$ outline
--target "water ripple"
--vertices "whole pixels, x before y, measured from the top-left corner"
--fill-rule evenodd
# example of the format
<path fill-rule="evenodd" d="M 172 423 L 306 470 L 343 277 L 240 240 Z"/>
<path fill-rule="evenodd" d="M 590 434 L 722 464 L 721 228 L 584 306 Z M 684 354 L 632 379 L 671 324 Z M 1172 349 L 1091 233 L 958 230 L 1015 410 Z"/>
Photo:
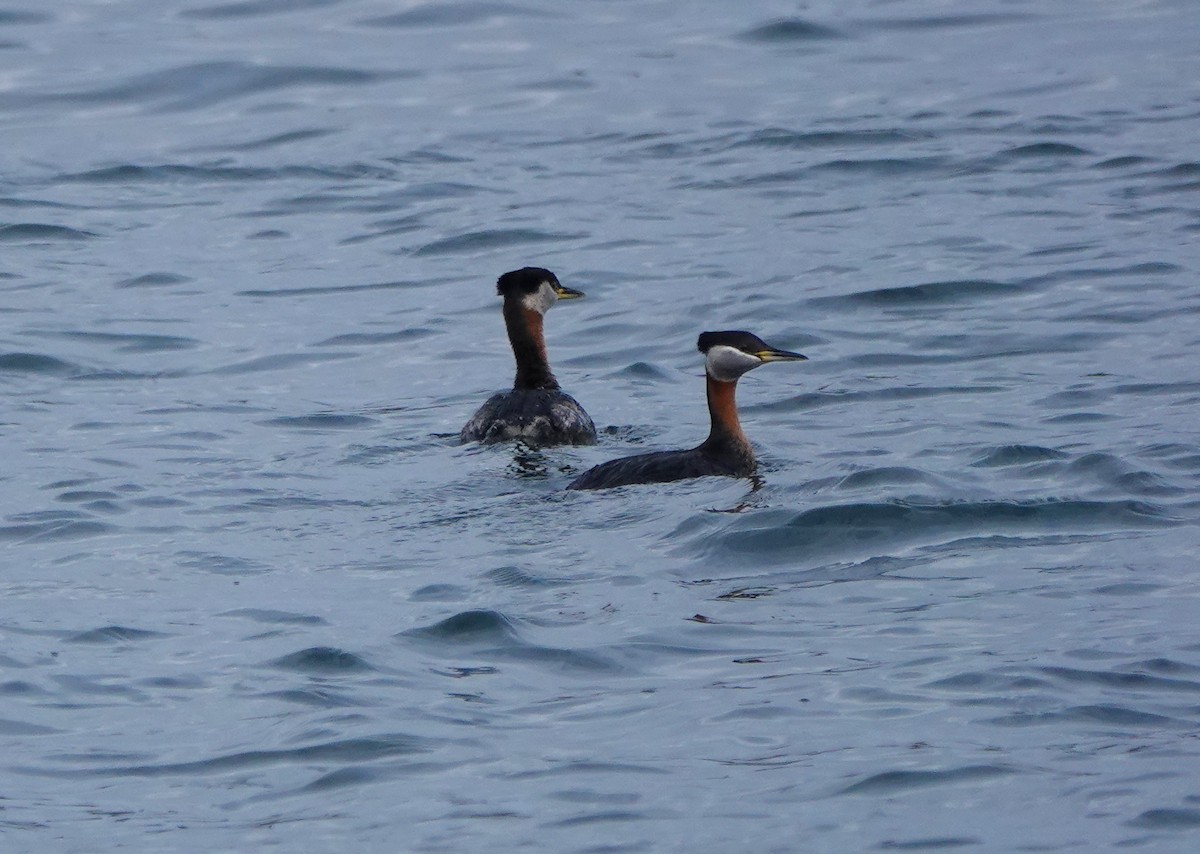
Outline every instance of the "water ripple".
<path fill-rule="evenodd" d="M 875 18 L 859 23 L 860 27 L 872 29 L 903 31 L 914 30 L 934 30 L 984 27 L 1037 21 L 1038 17 L 1034 15 L 1013 13 L 976 13 L 974 14 L 935 15 L 901 18 Z"/>
<path fill-rule="evenodd" d="M 425 256 L 451 254 L 473 254 L 516 245 L 544 243 L 579 239 L 588 236 L 582 233 L 561 233 L 541 231 L 532 229 L 495 229 L 471 232 L 430 242 L 416 248 L 412 254 L 419 256 Z"/>
<path fill-rule="evenodd" d="M 80 366 L 55 357 L 43 354 L 15 352 L 0 354 L 0 373 L 65 375 L 81 372 Z"/>
<path fill-rule="evenodd" d="M 106 348 L 115 353 L 153 353 L 193 349 L 201 343 L 195 339 L 177 336 L 133 333 L 103 333 L 87 331 L 58 331 L 42 332 L 32 331 L 28 333 L 40 337 L 50 337 L 111 345 Z"/>
<path fill-rule="evenodd" d="M 1013 444 L 991 449 L 970 465 L 980 467 L 998 467 L 1018 465 L 1065 459 L 1069 457 L 1067 453 L 1050 448 L 1030 445 Z"/>
<path fill-rule="evenodd" d="M 1130 826 L 1146 829 L 1159 830 L 1168 830 L 1200 828 L 1200 809 L 1192 808 L 1183 809 L 1159 808 L 1145 811 L 1129 822 Z"/>
<path fill-rule="evenodd" d="M 243 0 L 243 2 L 219 3 L 187 9 L 179 12 L 180 17 L 207 20 L 238 19 L 296 12 L 338 5 L 344 0 Z"/>
<path fill-rule="evenodd" d="M 117 530 L 115 526 L 85 518 L 72 518 L 70 519 L 51 519 L 40 522 L 33 522 L 22 524 L 0 525 L 0 541 L 9 541 L 26 544 L 69 541 L 90 538 L 112 533 Z"/>
<path fill-rule="evenodd" d="M 41 24 L 54 20 L 54 16 L 44 12 L 35 12 L 26 10 L 4 9 L 0 11 L 0 25 L 18 25 Z"/>
<path fill-rule="evenodd" d="M 1070 707 L 1062 710 L 1035 713 L 1021 712 L 995 718 L 988 722 L 994 725 L 1008 727 L 1026 727 L 1065 724 L 1096 724 L 1108 727 L 1124 727 L 1190 729 L 1196 726 L 1195 721 L 1178 719 L 1164 715 L 1141 711 L 1123 705 L 1111 704 L 1096 704 Z"/>
<path fill-rule="evenodd" d="M 254 750 L 216 756 L 209 759 L 187 762 L 117 766 L 66 771 L 28 768 L 27 772 L 56 776 L 78 773 L 109 777 L 142 777 L 199 776 L 279 765 L 305 765 L 315 762 L 370 762 L 397 756 L 405 756 L 427 752 L 436 746 L 432 740 L 404 734 L 388 734 L 373 737 L 335 740 L 296 748 L 268 750 Z"/>
<path fill-rule="evenodd" d="M 371 671 L 375 669 L 362 658 L 352 653 L 332 647 L 314 647 L 289 654 L 271 662 L 271 666 L 280 669 L 319 674 L 351 674 Z"/>
<path fill-rule="evenodd" d="M 393 170 L 378 165 L 357 163 L 324 166 L 294 165 L 271 167 L 255 167 L 237 166 L 226 163 L 198 164 L 182 164 L 167 163 L 154 165 L 122 164 L 55 176 L 55 183 L 110 184 L 125 186 L 140 184 L 169 184 L 192 182 L 206 185 L 215 182 L 242 183 L 264 181 L 286 181 L 300 179 L 343 181 L 362 179 L 387 179 L 394 175 Z"/>
<path fill-rule="evenodd" d="M 922 788 L 945 785 L 961 786 L 973 783 L 984 782 L 1017 773 L 1015 769 L 996 765 L 975 765 L 936 771 L 919 771 L 901 770 L 881 772 L 844 788 L 839 794 L 856 795 L 883 795 L 887 796 Z"/>
<path fill-rule="evenodd" d="M 468 642 L 489 642 L 508 641 L 516 637 L 516 629 L 510 620 L 502 614 L 491 610 L 472 610 L 456 614 L 430 626 L 406 631 L 403 636 L 453 643 Z"/>
<path fill-rule="evenodd" d="M 1046 141 L 1028 144 L 1007 149 L 1001 153 L 1000 158 L 1016 159 L 1046 157 L 1073 157 L 1091 154 L 1086 149 L 1067 143 Z"/>
<path fill-rule="evenodd" d="M 290 369 L 303 365 L 314 365 L 329 361 L 354 358 L 357 354 L 338 351 L 327 351 L 319 354 L 311 353 L 283 353 L 264 356 L 215 368 L 207 372 L 214 375 L 233 375 L 250 374 L 268 371 L 278 371 Z"/>
<path fill-rule="evenodd" d="M 810 301 L 814 305 L 841 307 L 852 307 L 858 304 L 877 306 L 920 304 L 939 304 L 1017 295 L 1027 290 L 1022 285 L 989 280 L 960 280 L 925 283 L 868 290 L 835 297 L 816 298 Z"/>
<path fill-rule="evenodd" d="M 93 232 L 54 224 L 36 223 L 12 223 L 0 225 L 0 242 L 13 243 L 51 243 L 61 241 L 84 241 L 100 236 Z"/>
<path fill-rule="evenodd" d="M 111 105 L 140 105 L 159 112 L 192 111 L 266 92 L 305 87 L 360 85 L 412 75 L 396 71 L 383 73 L 344 68 L 297 65 L 293 66 L 275 66 L 255 63 L 222 61 L 177 66 L 132 76 L 123 81 L 93 89 L 36 94 L 8 92 L 0 95 L 0 109 L 13 110 L 30 106 L 64 104 L 82 106 Z"/>
<path fill-rule="evenodd" d="M 1200 681 L 1167 678 L 1150 674 L 1134 672 L 1095 671 L 1063 667 L 1043 667 L 1038 670 L 1050 677 L 1067 682 L 1091 684 L 1124 690 L 1145 690 L 1194 692 L 1200 690 Z"/>
<path fill-rule="evenodd" d="M 359 23 L 369 26 L 396 28 L 413 28 L 463 26 L 513 17 L 538 17 L 545 14 L 535 8 L 496 2 L 481 2 L 477 0 L 461 0 L 451 4 L 428 3 L 418 4 L 398 13 L 366 19 Z"/>
<path fill-rule="evenodd" d="M 117 282 L 116 287 L 121 288 L 150 288 L 165 287 L 182 284 L 186 284 L 195 281 L 191 277 L 172 273 L 156 272 L 144 274 Z"/>
<path fill-rule="evenodd" d="M 314 415 L 281 417 L 270 419 L 261 423 L 266 425 L 286 427 L 286 428 L 321 432 L 337 430 L 357 429 L 378 423 L 377 419 L 365 416 L 336 413 L 318 413 Z"/>
<path fill-rule="evenodd" d="M 218 616 L 241 617 L 257 622 L 278 625 L 325 625 L 326 621 L 318 616 L 266 609 L 250 608 L 245 608 L 224 612 Z"/>
<path fill-rule="evenodd" d="M 113 625 L 90 630 L 66 637 L 66 641 L 73 643 L 102 644 L 113 644 L 167 637 L 162 633 L 153 631 Z"/>
<path fill-rule="evenodd" d="M 396 638 L 419 641 L 446 654 L 457 654 L 465 649 L 482 658 L 534 664 L 557 671 L 593 673 L 600 672 L 624 672 L 626 668 L 595 652 L 544 646 L 528 642 L 521 638 L 515 624 L 502 614 L 491 610 L 471 610 L 456 614 L 430 626 L 408 630 L 399 634 Z"/>
<path fill-rule="evenodd" d="M 797 131 L 781 128 L 768 128 L 743 134 L 726 146 L 724 150 L 735 150 L 741 148 L 789 149 L 802 150 L 828 147 L 843 148 L 850 146 L 892 146 L 927 139 L 929 135 L 915 130 L 892 128 L 870 129 L 855 129 L 840 131 Z M 687 153 L 709 153 L 702 149 L 688 148 Z"/>
<path fill-rule="evenodd" d="M 799 18 L 785 18 L 763 24 L 742 32 L 738 37 L 744 41 L 768 44 L 784 44 L 831 40 L 845 38 L 844 34 L 831 27 Z"/>
<path fill-rule="evenodd" d="M 821 562 L 853 556 L 880 555 L 891 550 L 999 535 L 1036 539 L 1046 535 L 1091 532 L 1101 535 L 1117 530 L 1145 530 L 1178 524 L 1179 520 L 1161 506 L 1134 500 L 1092 501 L 1066 499 L 1047 499 L 1038 501 L 968 501 L 927 504 L 899 501 L 822 506 L 797 513 L 781 510 L 761 511 L 718 522 L 700 515 L 678 526 L 667 539 L 678 544 L 673 549 L 718 565 L 751 562 Z"/>
<path fill-rule="evenodd" d="M 236 294 L 240 296 L 263 297 L 281 297 L 285 298 L 299 296 L 320 295 L 337 295 L 365 291 L 370 291 L 402 289 L 416 287 L 425 283 L 410 281 L 389 281 L 383 282 L 364 284 L 336 285 L 269 289 L 252 289 L 240 291 Z"/>

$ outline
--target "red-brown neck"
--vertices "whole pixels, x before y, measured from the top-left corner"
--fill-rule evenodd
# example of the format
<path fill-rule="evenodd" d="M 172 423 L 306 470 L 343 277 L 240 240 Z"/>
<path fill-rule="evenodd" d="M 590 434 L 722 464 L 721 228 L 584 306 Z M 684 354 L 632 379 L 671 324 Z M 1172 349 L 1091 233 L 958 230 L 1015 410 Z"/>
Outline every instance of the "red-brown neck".
<path fill-rule="evenodd" d="M 753 456 L 748 440 L 742 430 L 738 416 L 735 398 L 736 380 L 729 382 L 718 380 L 706 374 L 707 396 L 711 422 L 710 434 L 702 447 L 714 452 L 726 453 L 732 451 Z"/>
<path fill-rule="evenodd" d="M 504 316 L 517 367 L 514 389 L 558 389 L 559 385 L 549 367 L 543 332 L 543 315 L 537 311 L 526 307 L 515 301 L 505 300 Z"/>

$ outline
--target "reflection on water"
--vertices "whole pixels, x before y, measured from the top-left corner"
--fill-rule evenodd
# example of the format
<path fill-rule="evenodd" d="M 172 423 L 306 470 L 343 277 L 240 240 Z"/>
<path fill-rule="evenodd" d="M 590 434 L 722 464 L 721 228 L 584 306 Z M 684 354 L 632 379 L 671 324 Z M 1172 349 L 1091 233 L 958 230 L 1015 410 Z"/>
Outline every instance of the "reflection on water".
<path fill-rule="evenodd" d="M 0 380 L 6 392 L 0 681 L 4 836 L 20 850 L 86 850 L 98 836 L 138 850 L 286 848 L 394 850 L 399 828 L 412 851 L 497 847 L 552 851 L 679 848 L 792 850 L 800 837 L 823 849 L 1187 847 L 1199 822 L 1188 755 L 1200 678 L 1195 561 L 1200 464 L 1195 361 L 1198 106 L 1191 7 L 1008 3 L 958 14 L 922 0 L 873 7 L 538 3 L 198 2 L 173 10 L 138 0 L 71 9 L 0 8 L 4 148 L 0 153 Z M 459 445 L 456 431 L 512 368 L 492 282 L 526 263 L 550 266 L 590 295 L 546 329 L 557 373 L 600 425 L 596 448 Z M 613 457 L 693 444 L 708 428 L 694 336 L 710 328 L 751 328 L 810 355 L 802 376 L 745 377 L 738 401 L 761 462 L 756 480 L 711 479 L 584 495 L 562 490 L 578 472 Z"/>

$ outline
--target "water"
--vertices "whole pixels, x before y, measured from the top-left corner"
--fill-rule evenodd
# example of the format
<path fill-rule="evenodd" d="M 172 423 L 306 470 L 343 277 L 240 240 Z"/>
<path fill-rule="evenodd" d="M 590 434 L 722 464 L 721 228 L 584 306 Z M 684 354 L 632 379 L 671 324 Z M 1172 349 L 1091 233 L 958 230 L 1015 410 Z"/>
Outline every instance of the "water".
<path fill-rule="evenodd" d="M 0 10 L 0 282 L 3 467 L 0 688 L 0 833 L 5 851 L 394 851 L 1193 850 L 1200 831 L 1200 605 L 1196 575 L 1200 434 L 1197 422 L 1200 21 L 1191 2 L 1054 2 L 802 4 L 241 2 L 32 4 L 14 0 Z M 589 297 L 554 309 L 547 324 L 553 366 L 603 430 L 599 446 L 539 453 L 456 445 L 453 434 L 513 372 L 492 283 L 501 271 L 544 264 Z M 562 492 L 574 472 L 617 455 L 697 443 L 706 429 L 697 332 L 743 327 L 812 361 L 763 367 L 741 383 L 743 415 L 765 482 L 704 481 L 589 495 Z"/>

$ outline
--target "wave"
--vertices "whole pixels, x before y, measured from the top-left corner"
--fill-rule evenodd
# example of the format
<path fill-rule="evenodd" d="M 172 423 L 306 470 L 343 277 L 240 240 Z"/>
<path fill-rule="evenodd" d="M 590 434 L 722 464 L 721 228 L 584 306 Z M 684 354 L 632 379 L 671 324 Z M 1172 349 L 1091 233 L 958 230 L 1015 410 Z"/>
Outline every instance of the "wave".
<path fill-rule="evenodd" d="M 769 510 L 717 521 L 708 516 L 693 516 L 668 535 L 675 551 L 715 565 L 790 565 L 801 569 L 834 561 L 851 560 L 965 540 L 980 542 L 988 538 L 1002 538 L 993 544 L 1082 534 L 1105 535 L 1117 531 L 1152 530 L 1181 523 L 1164 508 L 1148 502 L 1128 500 L 1098 501 L 1071 499 L 935 502 L 896 501 L 829 505 L 802 511 Z"/>
<path fill-rule="evenodd" d="M 799 18 L 783 18 L 751 28 L 739 34 L 738 38 L 744 41 L 768 44 L 788 44 L 843 39 L 845 34 L 832 27 Z"/>

